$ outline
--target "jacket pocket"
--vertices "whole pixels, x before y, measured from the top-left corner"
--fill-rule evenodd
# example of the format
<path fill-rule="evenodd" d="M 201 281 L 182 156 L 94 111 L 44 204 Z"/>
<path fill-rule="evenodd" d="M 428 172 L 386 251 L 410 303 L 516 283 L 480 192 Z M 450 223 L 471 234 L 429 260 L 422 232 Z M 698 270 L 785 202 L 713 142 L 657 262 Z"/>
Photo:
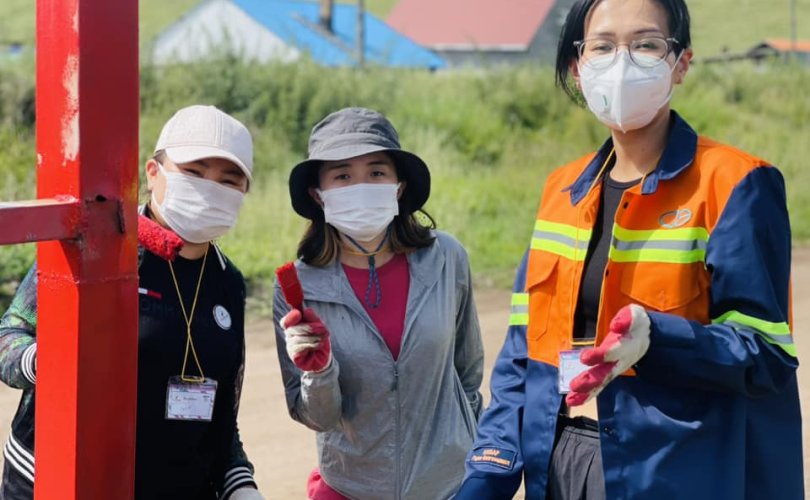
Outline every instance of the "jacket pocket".
<path fill-rule="evenodd" d="M 634 302 L 654 310 L 671 313 L 680 310 L 688 309 L 689 305 L 697 300 L 704 291 L 708 293 L 709 278 L 701 263 L 685 264 L 637 263 L 625 269 L 621 277 L 620 290 Z"/>
<path fill-rule="evenodd" d="M 531 263 L 527 277 L 527 291 L 529 295 L 529 314 L 528 339 L 535 340 L 541 338 L 548 330 L 550 309 L 556 296 L 558 276 L 558 268 L 559 258 L 555 256 L 547 258 L 543 257 Z"/>

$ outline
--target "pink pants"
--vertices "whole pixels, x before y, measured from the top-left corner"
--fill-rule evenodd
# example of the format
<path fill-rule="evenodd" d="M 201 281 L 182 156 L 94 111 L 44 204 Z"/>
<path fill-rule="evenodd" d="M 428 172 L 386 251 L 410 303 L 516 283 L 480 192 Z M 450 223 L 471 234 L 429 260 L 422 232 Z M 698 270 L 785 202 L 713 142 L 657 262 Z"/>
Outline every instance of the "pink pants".
<path fill-rule="evenodd" d="M 310 474 L 307 481 L 307 495 L 310 500 L 350 500 L 346 497 L 345 497 L 331 488 L 324 480 L 320 474 L 319 469 L 315 467 Z"/>

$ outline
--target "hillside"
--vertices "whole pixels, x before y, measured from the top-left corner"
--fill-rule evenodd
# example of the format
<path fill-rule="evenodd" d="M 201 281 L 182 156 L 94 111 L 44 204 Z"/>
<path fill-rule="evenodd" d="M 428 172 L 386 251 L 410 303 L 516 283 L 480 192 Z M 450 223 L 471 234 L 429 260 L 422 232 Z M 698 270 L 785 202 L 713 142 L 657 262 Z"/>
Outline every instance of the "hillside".
<path fill-rule="evenodd" d="M 791 0 L 688 0 L 693 19 L 693 43 L 698 57 L 716 54 L 725 48 L 733 52 L 743 51 L 767 37 L 790 38 L 790 10 Z M 29 43 L 34 39 L 34 10 L 35 0 L 1 0 L 0 5 L 0 43 L 7 41 L 21 41 Z M 141 44 L 146 43 L 200 0 L 140 0 L 141 32 Z M 793 0 L 796 4 L 798 38 L 810 39 L 810 0 Z M 370 11 L 383 18 L 390 12 L 397 0 L 366 0 L 366 6 Z"/>

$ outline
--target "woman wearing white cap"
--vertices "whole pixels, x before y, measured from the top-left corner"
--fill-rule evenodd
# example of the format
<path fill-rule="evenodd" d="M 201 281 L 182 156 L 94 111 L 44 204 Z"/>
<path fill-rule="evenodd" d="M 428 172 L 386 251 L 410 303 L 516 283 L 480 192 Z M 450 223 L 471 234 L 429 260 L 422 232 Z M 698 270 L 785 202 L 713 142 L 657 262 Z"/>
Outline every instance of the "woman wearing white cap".
<path fill-rule="evenodd" d="M 252 173 L 252 139 L 244 125 L 212 106 L 192 106 L 180 110 L 164 125 L 153 156 L 146 164 L 146 177 L 152 199 L 140 209 L 143 216 L 139 225 L 139 336 L 135 490 L 136 499 L 260 500 L 250 465 L 239 441 L 236 419 L 244 365 L 244 315 L 245 285 L 241 274 L 212 242 L 234 225 Z M 23 389 L 23 395 L 5 451 L 5 464 L 0 499 L 33 499 L 34 461 L 34 395 L 36 379 L 36 264 L 22 282 L 11 306 L 0 321 L 0 376 L 7 385 Z M 160 227 L 151 233 L 140 230 L 156 222 Z"/>
<path fill-rule="evenodd" d="M 309 158 L 292 169 L 289 184 L 293 208 L 311 223 L 299 246 L 296 268 L 303 288 L 304 308 L 291 310 L 278 289 L 274 304 L 278 350 L 291 417 L 316 431 L 320 466 L 309 476 L 308 493 L 312 499 L 444 499 L 453 496 L 462 477 L 465 452 L 471 445 L 481 404 L 479 391 L 483 368 L 483 352 L 466 252 L 451 235 L 433 230 L 432 218 L 415 216 L 429 198 L 430 180 L 428 168 L 418 156 L 400 149 L 398 135 L 389 121 L 377 112 L 360 108 L 348 108 L 329 115 L 313 128 L 309 143 Z"/>

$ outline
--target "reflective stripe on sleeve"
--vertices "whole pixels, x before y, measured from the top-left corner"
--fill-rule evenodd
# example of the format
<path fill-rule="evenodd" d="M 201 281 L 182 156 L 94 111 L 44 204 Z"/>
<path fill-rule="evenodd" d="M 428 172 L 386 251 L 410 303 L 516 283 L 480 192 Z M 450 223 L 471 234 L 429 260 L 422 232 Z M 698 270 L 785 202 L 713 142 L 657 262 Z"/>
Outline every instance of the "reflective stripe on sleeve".
<path fill-rule="evenodd" d="M 725 324 L 737 328 L 752 330 L 763 337 L 766 342 L 778 346 L 791 356 L 796 357 L 797 355 L 796 347 L 793 341 L 789 325 L 785 322 L 771 322 L 750 316 L 737 311 L 728 311 L 719 317 L 712 320 L 712 324 Z"/>
<path fill-rule="evenodd" d="M 509 318 L 509 326 L 524 326 L 528 325 L 529 314 L 528 316 L 529 293 L 513 293 L 511 300 L 511 310 Z"/>

